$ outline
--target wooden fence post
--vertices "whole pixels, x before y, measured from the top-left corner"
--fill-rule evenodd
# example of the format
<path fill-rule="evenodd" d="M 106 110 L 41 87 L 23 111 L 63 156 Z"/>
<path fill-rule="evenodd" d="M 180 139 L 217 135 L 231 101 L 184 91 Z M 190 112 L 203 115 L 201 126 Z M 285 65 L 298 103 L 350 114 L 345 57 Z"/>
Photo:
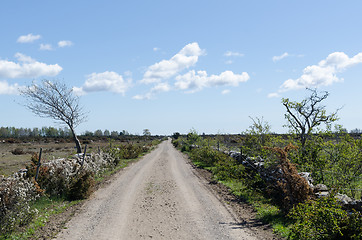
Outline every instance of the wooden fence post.
<path fill-rule="evenodd" d="M 39 173 L 39 169 L 41 164 L 41 160 L 42 148 L 40 148 L 39 158 L 38 161 L 36 170 L 35 181 L 37 181 Z"/>

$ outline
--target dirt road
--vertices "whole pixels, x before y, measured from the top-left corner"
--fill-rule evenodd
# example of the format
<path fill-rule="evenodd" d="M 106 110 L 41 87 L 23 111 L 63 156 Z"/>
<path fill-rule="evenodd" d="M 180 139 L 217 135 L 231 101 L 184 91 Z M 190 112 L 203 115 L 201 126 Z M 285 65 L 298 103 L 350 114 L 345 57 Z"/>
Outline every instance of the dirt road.
<path fill-rule="evenodd" d="M 162 143 L 155 150 L 133 165 L 118 174 L 111 183 L 104 188 L 98 190 L 84 205 L 79 213 L 75 215 L 62 232 L 58 235 L 57 239 L 170 239 L 257 239 L 256 235 L 249 229 L 241 226 L 233 216 L 232 212 L 225 207 L 205 186 L 203 182 L 193 174 L 191 166 L 187 162 L 183 155 L 174 149 L 169 140 Z"/>

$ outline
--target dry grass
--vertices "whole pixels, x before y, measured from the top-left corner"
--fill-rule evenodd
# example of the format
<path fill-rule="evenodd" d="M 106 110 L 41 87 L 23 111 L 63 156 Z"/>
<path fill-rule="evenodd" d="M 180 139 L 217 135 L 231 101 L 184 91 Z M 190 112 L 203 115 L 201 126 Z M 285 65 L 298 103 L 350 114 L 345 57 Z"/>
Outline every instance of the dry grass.
<path fill-rule="evenodd" d="M 31 156 L 35 153 L 39 153 L 41 147 L 42 149 L 42 163 L 53 159 L 54 158 L 62 158 L 70 156 L 76 153 L 75 144 L 70 141 L 59 141 L 59 139 L 47 139 L 45 140 L 36 141 L 30 142 L 22 142 L 10 143 L 5 140 L 0 142 L 0 175 L 8 176 L 20 169 L 25 168 L 25 165 L 30 163 Z M 98 147 L 103 148 L 109 146 L 109 141 L 105 140 L 98 140 L 100 141 L 87 142 L 87 153 L 94 151 L 98 151 Z M 23 154 L 17 155 L 12 153 L 15 149 L 22 150 Z M 117 141 L 111 144 L 119 144 Z M 82 143 L 82 147 L 86 146 Z"/>

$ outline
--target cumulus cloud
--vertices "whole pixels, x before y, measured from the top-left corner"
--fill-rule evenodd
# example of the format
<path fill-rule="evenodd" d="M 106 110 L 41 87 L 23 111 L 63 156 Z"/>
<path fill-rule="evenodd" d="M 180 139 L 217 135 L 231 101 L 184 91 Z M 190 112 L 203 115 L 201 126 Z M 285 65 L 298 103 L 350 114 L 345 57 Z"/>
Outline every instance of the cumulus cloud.
<path fill-rule="evenodd" d="M 41 38 L 41 35 L 34 35 L 31 33 L 27 35 L 24 35 L 20 36 L 17 40 L 17 42 L 22 43 L 31 43 Z"/>
<path fill-rule="evenodd" d="M 12 85 L 9 85 L 7 81 L 0 81 L 0 95 L 14 95 L 19 93 L 18 91 L 19 87 L 20 86 L 16 83 Z"/>
<path fill-rule="evenodd" d="M 144 94 L 135 95 L 133 98 L 138 100 L 149 99 L 153 98 L 157 94 L 162 92 L 177 91 L 182 91 L 187 93 L 191 93 L 199 91 L 207 87 L 228 86 L 237 86 L 242 82 L 249 80 L 249 76 L 245 71 L 241 74 L 236 74 L 231 71 L 225 71 L 218 75 L 208 75 L 206 71 L 200 71 L 190 70 L 186 73 L 182 75 L 182 71 L 183 71 L 192 67 L 197 63 L 200 56 L 205 55 L 205 51 L 200 48 L 197 42 L 196 42 L 185 45 L 178 53 L 168 60 L 163 60 L 148 67 L 140 83 L 147 84 L 155 84 L 149 91 Z M 243 56 L 243 54 L 235 52 L 227 51 L 224 56 Z M 230 92 L 230 90 L 224 90 L 221 94 L 226 94 Z"/>
<path fill-rule="evenodd" d="M 47 50 L 48 51 L 53 50 L 52 45 L 50 44 L 40 44 L 40 45 L 39 49 L 42 50 Z"/>
<path fill-rule="evenodd" d="M 229 57 L 235 56 L 238 57 L 242 57 L 245 55 L 242 53 L 230 51 L 226 51 L 228 52 L 225 52 L 224 56 Z"/>
<path fill-rule="evenodd" d="M 63 40 L 58 42 L 58 47 L 60 47 L 60 48 L 72 46 L 74 44 L 70 41 L 66 40 Z"/>
<path fill-rule="evenodd" d="M 117 93 L 124 95 L 126 91 L 127 91 L 131 84 L 131 80 L 125 81 L 122 76 L 115 72 L 107 71 L 106 72 L 100 73 L 93 73 L 87 76 L 87 80 L 85 82 L 82 87 L 74 87 L 73 90 L 77 95 L 83 95 L 87 93 L 93 92 L 106 91 Z"/>
<path fill-rule="evenodd" d="M 154 86 L 150 91 L 145 94 L 136 95 L 132 98 L 138 100 L 152 99 L 154 96 L 155 95 L 162 92 L 167 92 L 171 90 L 172 89 L 170 85 L 169 84 L 164 82 L 165 83 L 159 83 Z"/>
<path fill-rule="evenodd" d="M 207 71 L 196 71 L 192 70 L 187 73 L 183 75 L 180 75 L 176 77 L 175 87 L 180 90 L 183 90 L 187 92 L 194 92 L 199 91 L 206 87 L 225 86 L 238 86 L 239 83 L 248 81 L 250 77 L 249 77 L 248 73 L 244 72 L 241 74 L 235 74 L 231 71 L 225 71 L 218 75 L 214 75 L 208 76 Z"/>
<path fill-rule="evenodd" d="M 343 81 L 343 78 L 337 77 L 337 73 L 341 73 L 348 68 L 360 63 L 362 63 L 362 53 L 359 53 L 353 57 L 348 57 L 345 53 L 341 52 L 334 52 L 329 55 L 326 59 L 319 62 L 318 65 L 307 66 L 303 71 L 303 75 L 297 79 L 289 79 L 284 82 L 280 87 L 280 92 L 291 90 L 304 89 L 309 87 L 316 88 L 322 86 L 326 86 L 330 85 L 334 83 Z"/>
<path fill-rule="evenodd" d="M 179 72 L 192 66 L 198 61 L 198 57 L 202 55 L 204 51 L 200 49 L 199 44 L 195 42 L 187 45 L 169 60 L 163 60 L 148 67 L 140 83 L 147 83 L 145 84 L 153 83 L 157 83 L 165 79 L 167 79 L 179 73 Z"/>
<path fill-rule="evenodd" d="M 4 60 L 0 60 L 0 78 L 34 78 L 42 76 L 55 76 L 59 74 L 62 69 L 58 64 L 50 65 L 40 62 L 35 60 L 30 57 L 20 53 L 16 53 L 15 56 L 19 62 L 18 63 L 11 61 Z"/>
<path fill-rule="evenodd" d="M 289 56 L 291 56 L 286 52 L 281 55 L 279 56 L 273 56 L 272 60 L 275 62 L 279 61 Z"/>

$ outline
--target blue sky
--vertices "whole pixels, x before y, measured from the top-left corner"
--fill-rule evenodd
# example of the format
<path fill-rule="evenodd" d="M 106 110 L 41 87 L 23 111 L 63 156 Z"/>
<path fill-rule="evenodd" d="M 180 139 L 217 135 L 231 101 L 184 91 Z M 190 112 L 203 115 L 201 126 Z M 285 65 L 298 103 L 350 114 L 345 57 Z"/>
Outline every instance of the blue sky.
<path fill-rule="evenodd" d="M 362 78 L 362 1 L 227 1 L 161 1 L 157 0 L 151 1 L 25 1 L 13 0 L 0 2 L 0 126 L 24 127 L 61 126 L 50 119 L 39 118 L 24 108 L 24 98 L 18 94 L 18 88 L 43 79 L 62 80 L 81 97 L 81 102 L 88 113 L 88 120 L 77 128 L 78 134 L 88 130 L 126 130 L 134 134 L 141 134 L 146 127 L 153 134 L 171 134 L 177 131 L 186 134 L 192 127 L 200 133 L 239 133 L 246 130 L 252 123 L 249 117 L 263 117 L 271 126 L 272 132 L 286 132 L 284 114 L 281 97 L 299 101 L 307 95 L 306 87 L 314 88 L 331 93 L 325 103 L 330 113 L 341 106 L 339 123 L 349 130 L 362 127 Z"/>

